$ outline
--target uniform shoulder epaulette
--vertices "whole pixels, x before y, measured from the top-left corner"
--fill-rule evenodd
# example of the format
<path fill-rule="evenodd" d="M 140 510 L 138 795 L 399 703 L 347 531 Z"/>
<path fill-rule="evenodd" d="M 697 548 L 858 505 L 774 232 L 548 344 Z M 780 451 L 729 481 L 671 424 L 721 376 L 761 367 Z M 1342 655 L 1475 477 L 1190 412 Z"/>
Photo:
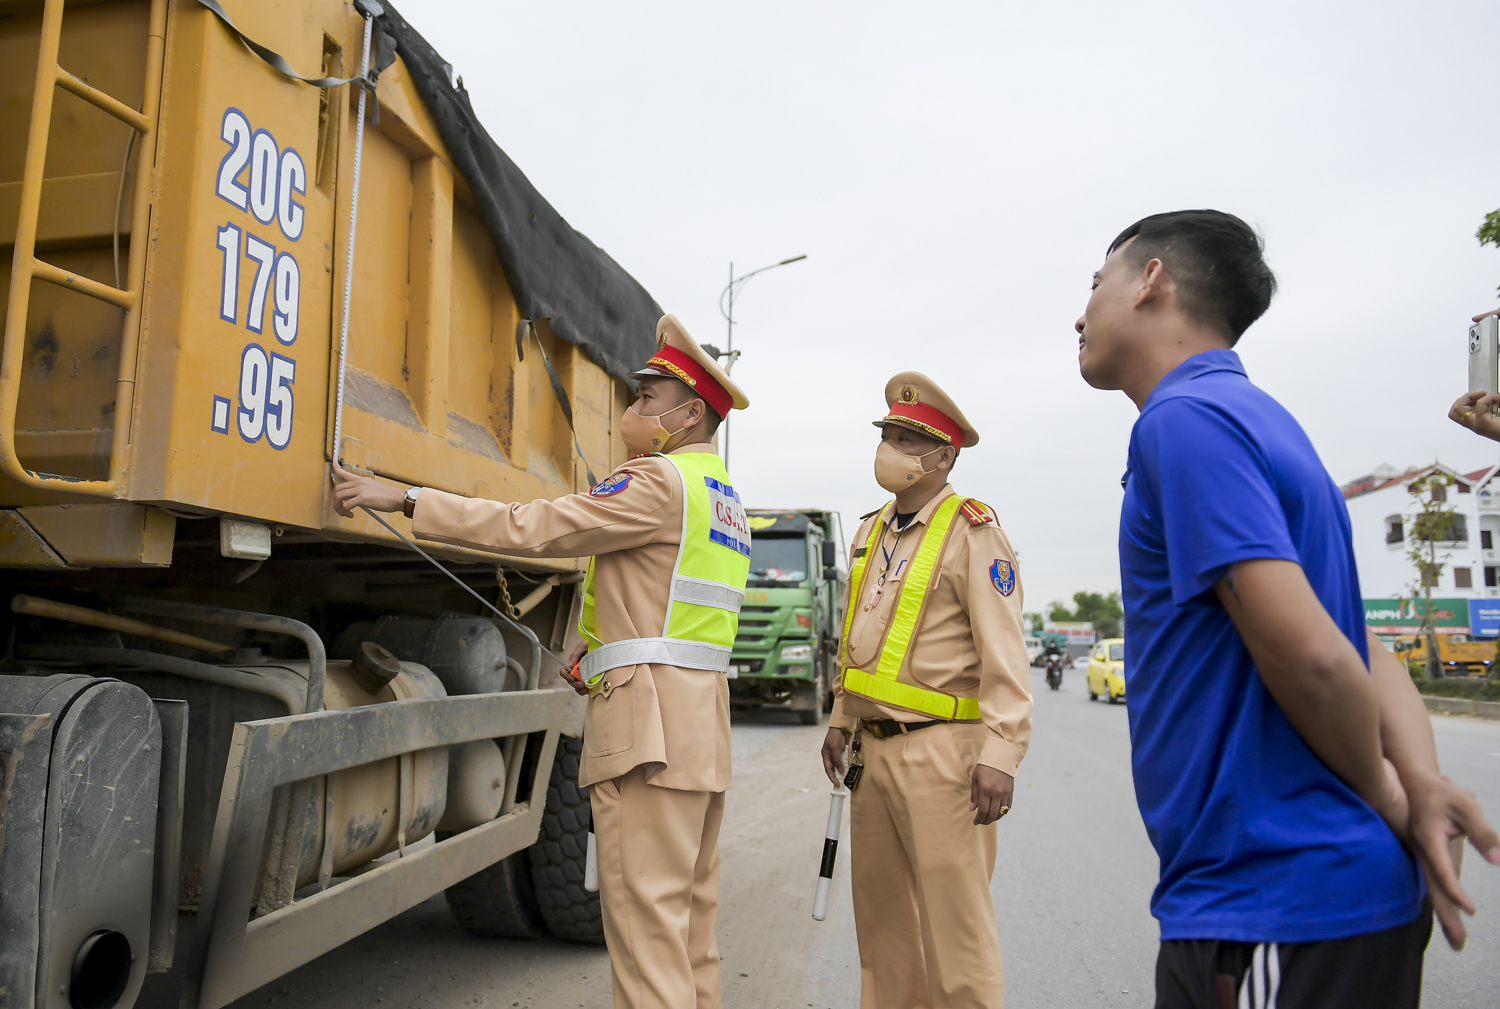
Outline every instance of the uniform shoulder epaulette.
<path fill-rule="evenodd" d="M 960 507 L 960 511 L 972 526 L 980 526 L 995 522 L 995 517 L 988 506 L 975 499 L 968 499 Z"/>
<path fill-rule="evenodd" d="M 860 516 L 859 517 L 859 521 L 863 521 L 877 515 L 882 511 L 884 506 L 881 506 Z"/>

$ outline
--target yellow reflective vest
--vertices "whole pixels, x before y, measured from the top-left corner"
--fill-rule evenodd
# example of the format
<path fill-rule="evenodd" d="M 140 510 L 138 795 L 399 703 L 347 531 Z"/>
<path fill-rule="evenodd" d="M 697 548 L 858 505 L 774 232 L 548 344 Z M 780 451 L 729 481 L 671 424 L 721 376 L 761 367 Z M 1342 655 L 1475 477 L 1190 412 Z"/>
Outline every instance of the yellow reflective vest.
<path fill-rule="evenodd" d="M 854 666 L 849 651 L 849 637 L 855 610 L 863 592 L 870 559 L 894 513 L 894 503 L 882 509 L 874 522 L 863 552 L 855 560 L 850 578 L 851 592 L 846 610 L 844 632 L 842 690 L 884 704 L 943 719 L 966 721 L 980 720 L 978 696 L 962 697 L 915 684 L 906 668 L 907 655 L 924 613 L 932 580 L 947 545 L 956 516 L 966 499 L 952 494 L 938 505 L 910 562 L 887 629 L 875 657 L 863 666 Z"/>
<path fill-rule="evenodd" d="M 644 664 L 658 664 L 727 673 L 749 572 L 751 536 L 742 502 L 731 484 L 721 458 L 715 453 L 689 453 L 657 456 L 675 467 L 683 486 L 683 522 L 680 546 L 672 577 L 662 636 L 607 642 L 600 640 L 595 627 L 594 561 L 591 557 L 584 582 L 584 595 L 579 630 L 590 646 L 580 669 L 585 683 L 594 688 L 609 669 Z"/>

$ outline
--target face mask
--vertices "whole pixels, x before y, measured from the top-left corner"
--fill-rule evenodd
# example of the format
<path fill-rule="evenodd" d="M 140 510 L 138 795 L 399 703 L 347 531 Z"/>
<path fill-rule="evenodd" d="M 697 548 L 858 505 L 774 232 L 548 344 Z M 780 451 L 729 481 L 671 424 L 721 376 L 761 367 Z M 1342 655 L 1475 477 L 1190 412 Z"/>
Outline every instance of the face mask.
<path fill-rule="evenodd" d="M 669 432 L 661 424 L 661 418 L 697 401 L 690 400 L 656 416 L 645 416 L 639 413 L 635 403 L 625 411 L 620 424 L 620 432 L 627 451 L 634 455 L 666 451 L 666 447 L 671 438 L 680 433 L 685 427 Z"/>
<path fill-rule="evenodd" d="M 929 456 L 941 451 L 942 446 L 921 456 L 908 455 L 899 451 L 890 442 L 881 442 L 877 450 L 874 467 L 876 480 L 881 487 L 893 493 L 899 493 L 923 478 L 927 472 L 923 466 L 923 460 Z"/>

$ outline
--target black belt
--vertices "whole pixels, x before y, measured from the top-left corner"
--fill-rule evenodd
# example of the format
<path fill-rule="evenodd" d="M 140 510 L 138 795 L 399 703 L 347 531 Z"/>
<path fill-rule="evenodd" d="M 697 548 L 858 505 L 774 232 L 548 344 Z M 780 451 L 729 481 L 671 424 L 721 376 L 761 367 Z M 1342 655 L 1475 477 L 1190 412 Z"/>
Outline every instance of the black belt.
<path fill-rule="evenodd" d="M 893 719 L 880 719 L 876 720 L 860 719 L 863 729 L 876 738 L 882 739 L 941 724 L 948 724 L 947 720 L 940 719 L 918 722 L 904 722 Z"/>

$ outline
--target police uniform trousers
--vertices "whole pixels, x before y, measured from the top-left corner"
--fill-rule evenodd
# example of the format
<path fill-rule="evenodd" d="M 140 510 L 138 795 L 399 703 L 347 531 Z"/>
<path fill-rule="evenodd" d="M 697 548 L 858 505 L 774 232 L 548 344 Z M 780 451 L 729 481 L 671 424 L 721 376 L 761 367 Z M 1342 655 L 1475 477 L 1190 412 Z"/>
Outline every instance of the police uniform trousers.
<path fill-rule="evenodd" d="M 719 904 L 718 838 L 724 810 L 724 792 L 674 790 L 648 784 L 642 765 L 626 774 L 591 786 L 591 804 L 597 847 L 603 926 L 611 961 L 616 1009 L 717 1009 L 720 1005 L 720 961 L 714 928 Z"/>
<path fill-rule="evenodd" d="M 951 723 L 881 739 L 862 732 L 863 777 L 851 797 L 851 866 L 853 901 L 861 968 L 861 1009 L 999 1009 L 1003 1003 L 1003 981 L 999 943 L 990 886 L 997 850 L 997 825 L 974 826 L 970 805 L 972 773 L 988 730 L 982 723 Z"/>

